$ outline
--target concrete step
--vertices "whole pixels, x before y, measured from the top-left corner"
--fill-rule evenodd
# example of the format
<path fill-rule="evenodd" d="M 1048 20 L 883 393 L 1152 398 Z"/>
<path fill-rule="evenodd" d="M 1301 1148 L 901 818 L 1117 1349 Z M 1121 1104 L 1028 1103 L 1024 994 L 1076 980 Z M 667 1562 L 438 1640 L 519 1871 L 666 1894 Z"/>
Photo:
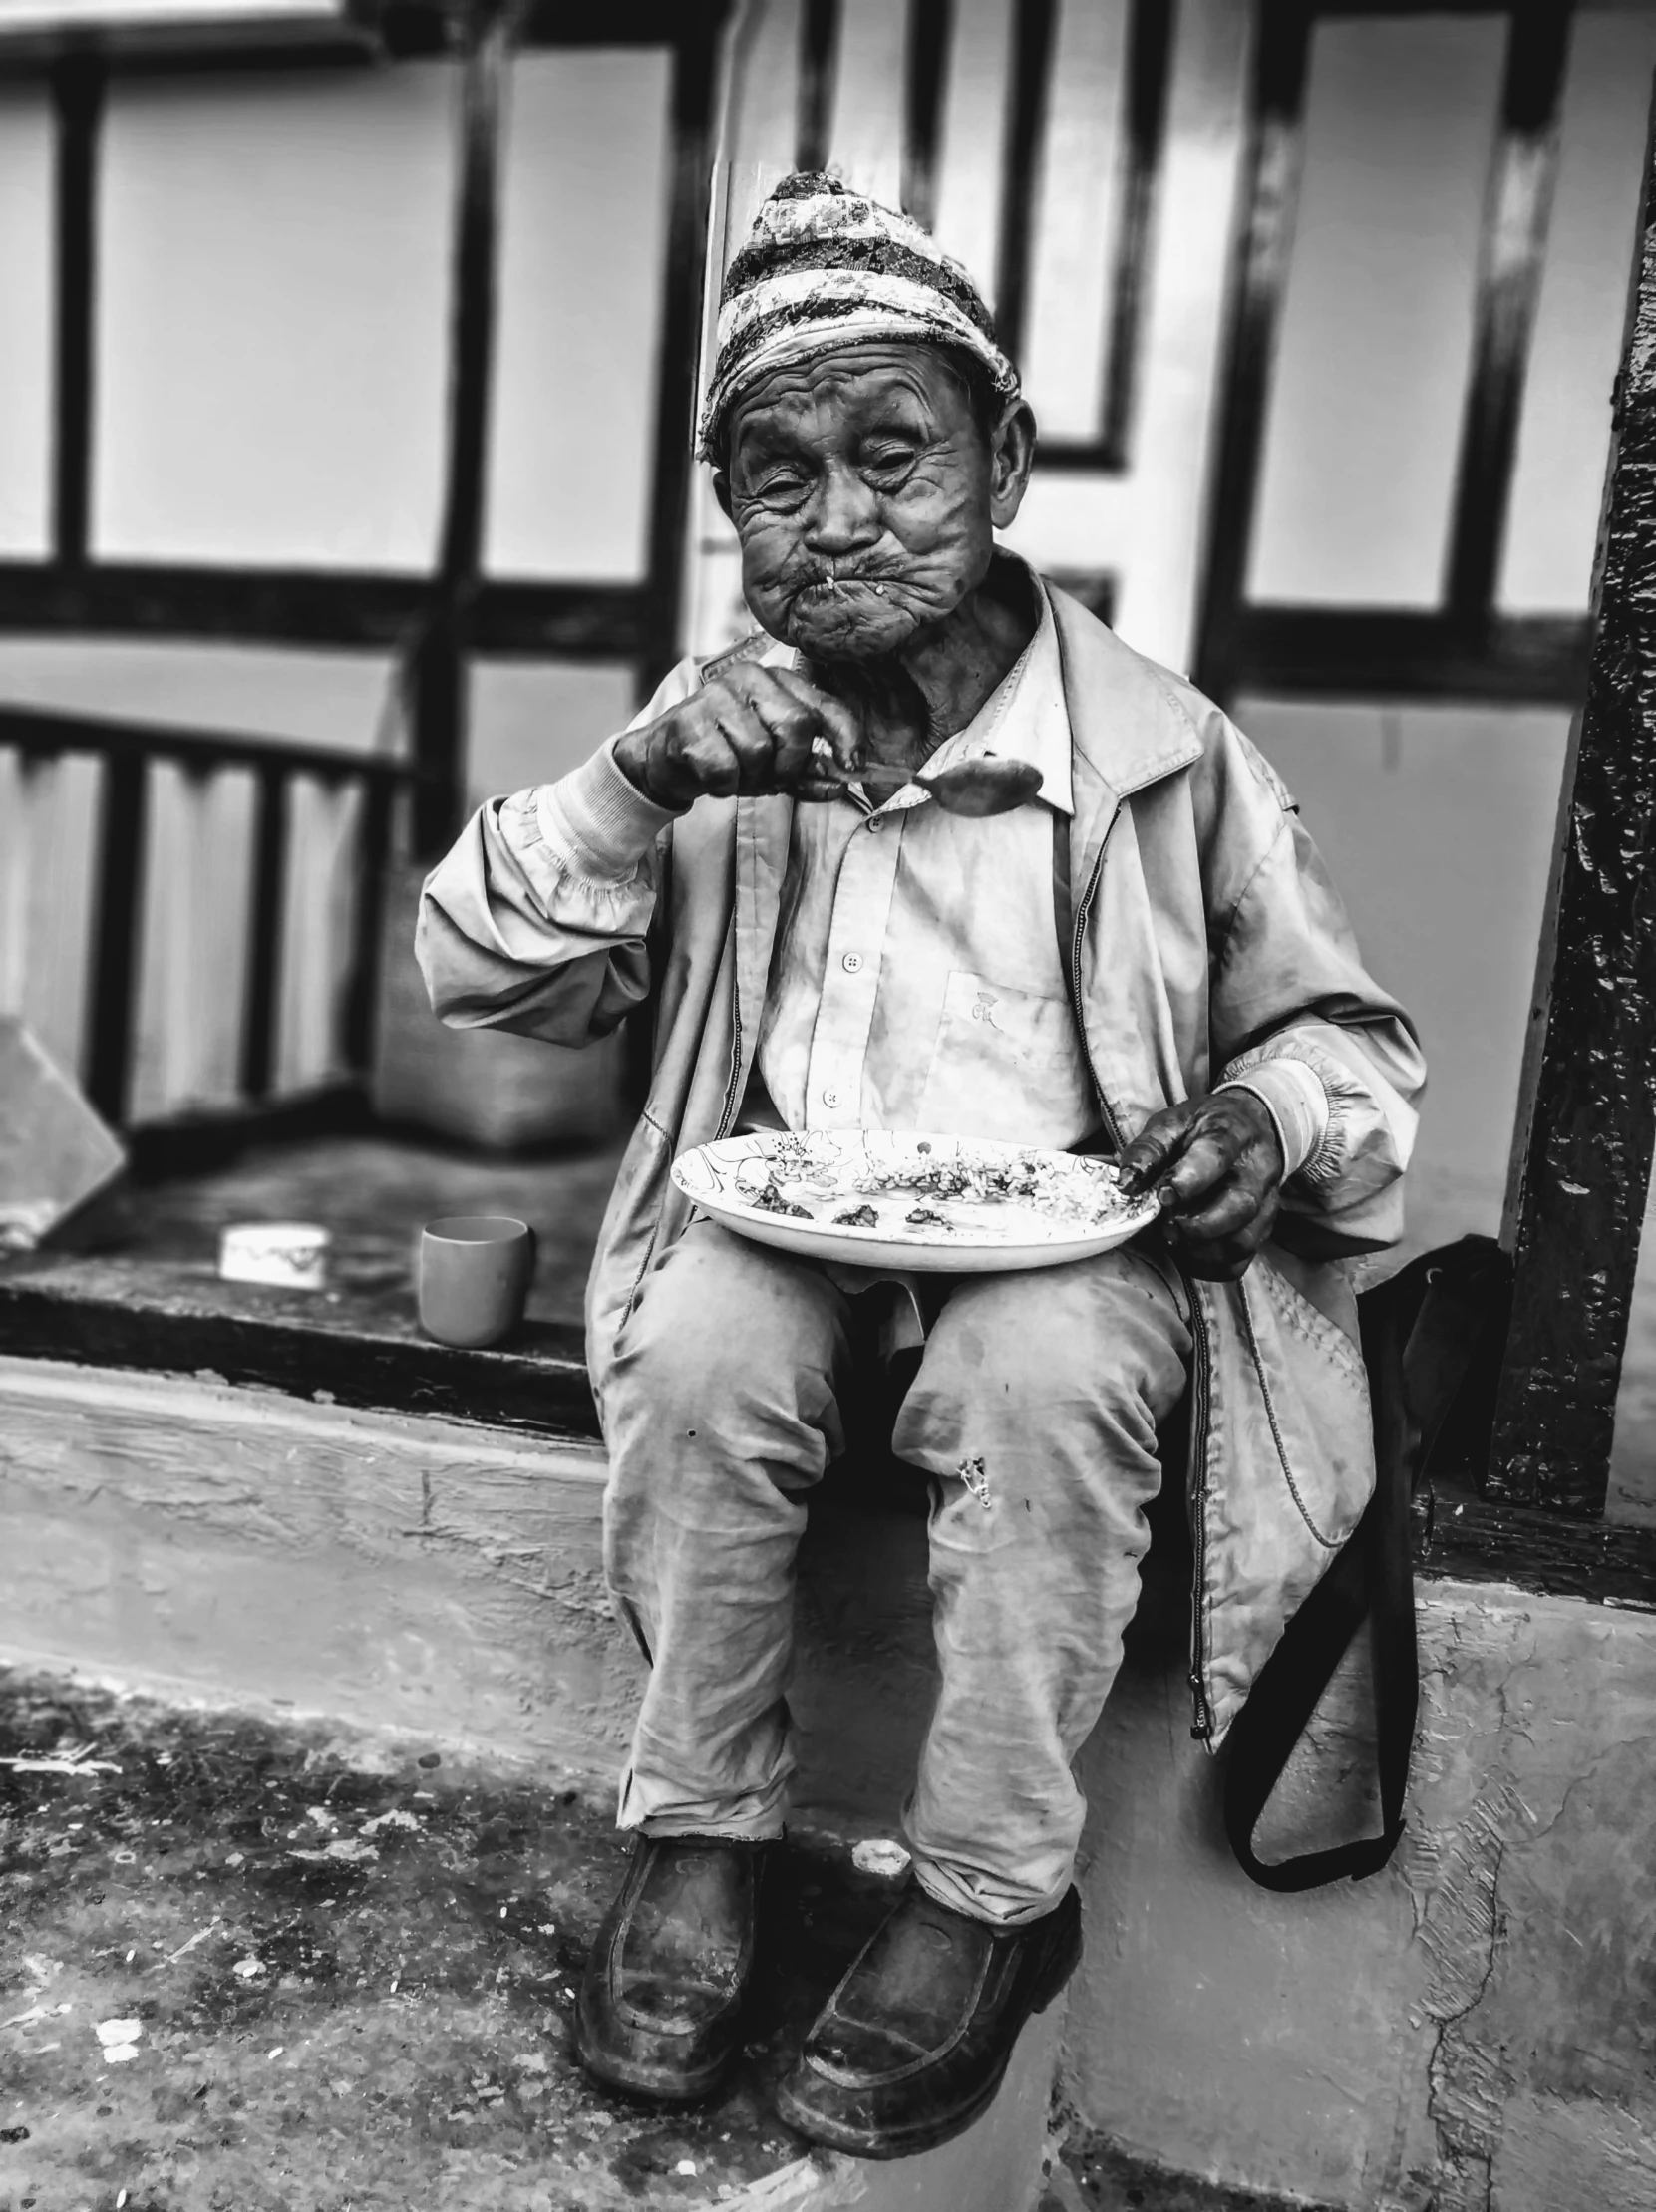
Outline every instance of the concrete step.
<path fill-rule="evenodd" d="M 7 1589 L 0 1649 L 23 1663 L 70 1664 L 133 1684 L 331 1717 L 366 1729 L 403 1728 L 492 1758 L 556 1764 L 607 1777 L 617 1770 L 644 1672 L 636 1647 L 610 1614 L 601 1571 L 602 1448 L 436 1418 L 373 1413 L 220 1382 L 0 1358 L 0 1523 L 6 1530 Z M 885 1831 L 906 1789 L 933 1683 L 922 1524 L 910 1513 L 847 1504 L 830 1476 L 802 1554 L 801 1667 L 796 1705 L 812 1778 L 795 1808 L 805 1824 L 848 1837 Z"/>

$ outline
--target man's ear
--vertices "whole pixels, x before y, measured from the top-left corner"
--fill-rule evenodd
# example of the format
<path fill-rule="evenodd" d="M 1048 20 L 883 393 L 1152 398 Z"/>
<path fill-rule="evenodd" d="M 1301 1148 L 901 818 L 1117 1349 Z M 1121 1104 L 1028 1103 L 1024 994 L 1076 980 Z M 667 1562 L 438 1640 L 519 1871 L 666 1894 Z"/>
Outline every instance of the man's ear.
<path fill-rule="evenodd" d="M 717 502 L 727 519 L 733 519 L 730 482 L 728 473 L 725 468 L 716 465 L 712 478 L 712 486 Z"/>
<path fill-rule="evenodd" d="M 1036 449 L 1037 429 L 1035 417 L 1027 402 L 1020 398 L 1007 404 L 991 436 L 990 515 L 994 528 L 1004 529 L 1015 519 L 1027 489 Z"/>

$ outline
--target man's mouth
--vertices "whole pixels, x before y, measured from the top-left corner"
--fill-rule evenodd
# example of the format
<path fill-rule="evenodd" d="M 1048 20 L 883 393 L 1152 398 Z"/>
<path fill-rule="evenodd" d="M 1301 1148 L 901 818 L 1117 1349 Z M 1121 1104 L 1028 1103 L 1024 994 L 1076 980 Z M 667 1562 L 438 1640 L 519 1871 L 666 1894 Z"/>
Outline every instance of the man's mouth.
<path fill-rule="evenodd" d="M 887 586 L 883 580 L 853 573 L 849 574 L 830 574 L 815 578 L 804 585 L 796 595 L 799 600 L 817 603 L 829 602 L 840 597 L 866 591 L 881 597 L 885 597 Z"/>

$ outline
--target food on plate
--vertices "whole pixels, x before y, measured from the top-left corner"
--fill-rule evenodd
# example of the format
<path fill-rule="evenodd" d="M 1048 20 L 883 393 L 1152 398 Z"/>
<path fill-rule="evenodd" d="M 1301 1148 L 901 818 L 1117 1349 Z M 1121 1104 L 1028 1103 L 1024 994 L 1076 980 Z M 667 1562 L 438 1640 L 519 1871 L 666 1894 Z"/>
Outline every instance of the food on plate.
<path fill-rule="evenodd" d="M 768 1183 L 755 1195 L 748 1197 L 747 1201 L 759 1210 L 810 1220 L 815 1218 L 807 1207 L 788 1200 L 773 1181 Z"/>
<path fill-rule="evenodd" d="M 905 1271 L 952 1273 L 1048 1266 L 1124 1243 L 1157 1217 L 1156 1199 L 1124 1197 L 1114 1161 L 1000 1140 L 908 1131 L 852 1128 L 804 1131 L 751 1131 L 692 1148 L 673 1161 L 673 1183 L 698 1209 L 758 1242 L 861 1267 L 894 1264 Z"/>
<path fill-rule="evenodd" d="M 958 1140 L 884 1138 L 876 1132 L 868 1142 L 849 1132 L 779 1132 L 734 1165 L 732 1196 L 758 1211 L 809 1219 L 823 1226 L 880 1233 L 887 1240 L 932 1241 L 968 1232 L 991 1240 L 1027 1231 L 1034 1215 L 1047 1235 L 1066 1228 L 1089 1230 L 1113 1224 L 1139 1207 L 1119 1192 L 1114 1165 L 1098 1158 Z M 899 1214 L 883 1217 L 870 1200 L 885 1195 L 914 1201 Z"/>

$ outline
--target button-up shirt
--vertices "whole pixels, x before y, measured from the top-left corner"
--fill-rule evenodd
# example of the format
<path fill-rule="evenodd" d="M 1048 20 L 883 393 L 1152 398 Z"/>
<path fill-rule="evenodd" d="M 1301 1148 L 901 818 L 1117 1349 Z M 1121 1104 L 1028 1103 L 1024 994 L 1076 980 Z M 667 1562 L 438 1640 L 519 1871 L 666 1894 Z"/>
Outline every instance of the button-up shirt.
<path fill-rule="evenodd" d="M 988 753 L 1032 763 L 1044 780 L 1037 799 L 999 817 L 971 818 L 947 813 L 916 784 L 872 807 L 860 794 L 796 806 L 783 904 L 756 1056 L 756 1071 L 780 1118 L 791 1128 L 906 1127 L 1065 1148 L 1090 1136 L 1100 1124 L 1058 946 L 1053 884 L 1054 811 L 1072 812 L 1070 730 L 1055 623 L 1043 589 L 1038 626 L 1024 653 L 967 727 L 940 744 L 925 764 L 928 773 Z M 769 1119 L 757 1094 L 748 1101 L 752 1120 Z"/>

